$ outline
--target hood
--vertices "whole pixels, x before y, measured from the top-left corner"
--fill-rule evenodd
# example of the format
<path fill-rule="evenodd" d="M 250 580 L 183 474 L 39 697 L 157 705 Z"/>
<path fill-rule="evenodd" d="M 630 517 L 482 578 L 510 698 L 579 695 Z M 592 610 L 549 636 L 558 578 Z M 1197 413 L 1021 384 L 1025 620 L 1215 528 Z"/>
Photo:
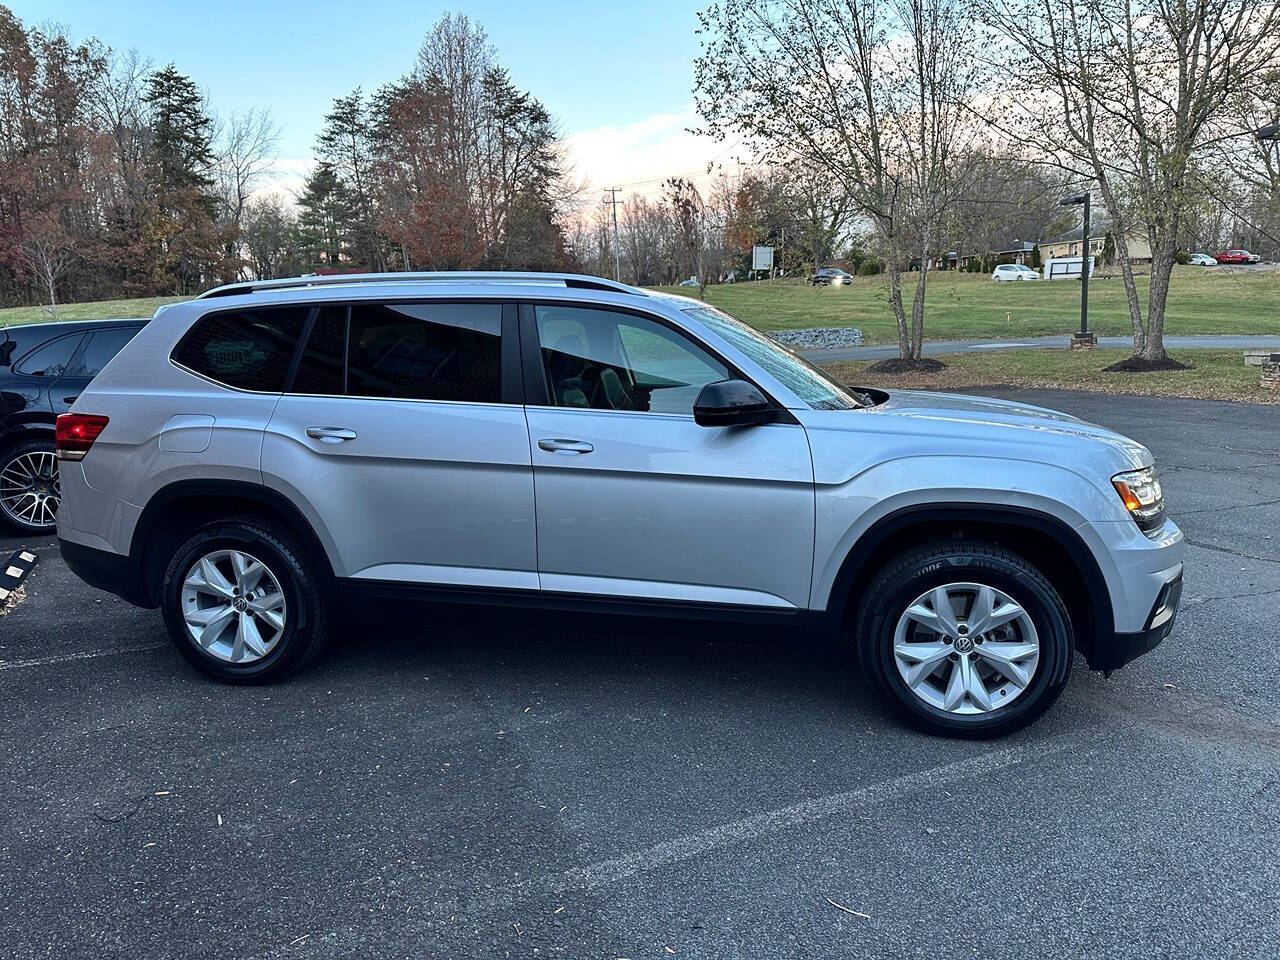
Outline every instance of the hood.
<path fill-rule="evenodd" d="M 849 432 L 878 437 L 873 449 L 854 452 L 854 460 L 937 455 L 976 456 L 1033 461 L 1060 466 L 1106 485 L 1114 474 L 1151 465 L 1154 458 L 1142 444 L 1115 432 L 1061 412 L 1028 404 L 975 396 L 901 390 L 893 390 L 886 401 L 867 409 L 839 411 L 805 411 L 800 415 L 807 428 L 838 433 Z"/>

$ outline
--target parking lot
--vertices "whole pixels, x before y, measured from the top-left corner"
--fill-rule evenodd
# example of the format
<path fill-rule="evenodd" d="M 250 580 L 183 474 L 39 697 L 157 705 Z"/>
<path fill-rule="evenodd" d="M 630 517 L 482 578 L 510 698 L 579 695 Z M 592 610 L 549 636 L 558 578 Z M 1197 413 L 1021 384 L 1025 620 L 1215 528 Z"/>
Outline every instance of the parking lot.
<path fill-rule="evenodd" d="M 276 687 L 228 688 L 197 677 L 169 645 L 159 616 L 83 586 L 62 565 L 53 542 L 0 539 L 0 554 L 27 545 L 40 555 L 22 603 L 0 621 L 0 791 L 0 952 L 9 957 L 780 957 L 1271 957 L 1280 950 L 1280 407 L 1052 392 L 991 392 L 1066 410 L 1134 436 L 1156 451 L 1171 511 L 1189 538 L 1185 602 L 1170 641 L 1109 679 L 1077 667 L 1060 704 L 1033 728 L 1001 742 L 956 742 L 912 734 L 884 716 L 860 680 L 832 653 L 791 642 L 717 634 L 695 640 L 652 629 L 602 630 L 576 621 L 478 628 L 462 616 L 347 609 L 349 637 L 310 670 Z"/>

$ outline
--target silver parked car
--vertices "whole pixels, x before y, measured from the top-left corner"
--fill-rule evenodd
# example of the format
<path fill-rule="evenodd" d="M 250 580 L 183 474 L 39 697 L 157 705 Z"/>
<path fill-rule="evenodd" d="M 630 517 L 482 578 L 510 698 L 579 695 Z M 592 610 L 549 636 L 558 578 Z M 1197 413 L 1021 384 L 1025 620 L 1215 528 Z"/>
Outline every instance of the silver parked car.
<path fill-rule="evenodd" d="M 704 304 L 593 278 L 559 275 L 403 274 L 300 279 L 228 286 L 162 310 L 80 395 L 56 428 L 63 501 L 57 524 L 63 555 L 80 577 L 144 607 L 161 607 L 174 644 L 195 667 L 226 681 L 276 679 L 313 658 L 329 636 L 334 599 L 415 593 L 427 598 L 750 621 L 848 639 L 873 685 L 905 718 L 929 730 L 987 736 L 1021 727 L 1047 709 L 1064 687 L 1077 649 L 1094 669 L 1111 671 L 1158 644 L 1172 629 L 1182 582 L 1183 535 L 1167 517 L 1150 452 L 1123 436 L 1050 410 L 991 399 L 846 388 L 734 318 Z"/>

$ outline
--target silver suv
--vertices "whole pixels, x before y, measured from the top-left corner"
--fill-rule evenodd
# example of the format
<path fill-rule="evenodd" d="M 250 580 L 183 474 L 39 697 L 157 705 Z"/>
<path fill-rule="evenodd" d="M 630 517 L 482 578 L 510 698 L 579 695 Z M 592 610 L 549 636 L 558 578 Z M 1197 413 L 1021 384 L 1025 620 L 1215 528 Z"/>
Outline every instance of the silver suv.
<path fill-rule="evenodd" d="M 1094 669 L 1111 671 L 1158 644 L 1172 629 L 1182 583 L 1182 534 L 1166 516 L 1150 452 L 1126 437 L 1050 410 L 983 398 L 853 389 L 836 382 L 749 327 L 703 303 L 577 275 L 397 274 L 235 284 L 162 309 L 81 395 L 56 428 L 63 498 L 57 530 L 65 560 L 85 581 L 162 612 L 175 645 L 195 667 L 226 681 L 265 681 L 312 660 L 328 637 L 334 597 L 415 593 L 425 598 L 757 622 L 849 640 L 874 688 L 909 721 L 936 732 L 991 736 L 1027 724 L 1061 694 L 1076 648 Z"/>

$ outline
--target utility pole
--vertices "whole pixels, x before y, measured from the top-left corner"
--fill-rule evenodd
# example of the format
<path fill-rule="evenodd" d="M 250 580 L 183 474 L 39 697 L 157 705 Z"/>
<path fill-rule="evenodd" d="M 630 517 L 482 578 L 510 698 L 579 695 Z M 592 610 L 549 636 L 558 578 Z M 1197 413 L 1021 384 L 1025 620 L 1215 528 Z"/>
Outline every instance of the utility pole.
<path fill-rule="evenodd" d="M 617 195 L 621 189 L 617 187 L 610 187 L 605 192 L 609 194 L 612 211 L 613 241 L 615 273 L 614 280 L 620 282 L 620 266 L 617 209 Z"/>

